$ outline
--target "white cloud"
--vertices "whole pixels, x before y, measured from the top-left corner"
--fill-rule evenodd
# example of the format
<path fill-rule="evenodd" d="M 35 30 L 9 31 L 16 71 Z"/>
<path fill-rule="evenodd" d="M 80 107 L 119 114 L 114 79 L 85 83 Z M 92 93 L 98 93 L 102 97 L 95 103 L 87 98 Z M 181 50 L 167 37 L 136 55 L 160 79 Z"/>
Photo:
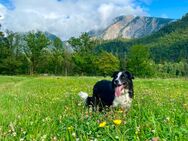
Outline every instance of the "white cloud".
<path fill-rule="evenodd" d="M 135 0 L 88 0 L 90 1 L 82 0 L 64 0 L 60 1 L 54 0 L 13 0 L 13 5 L 14 3 L 15 8 L 10 10 L 6 9 L 1 4 L 0 7 L 0 12 L 5 9 L 3 15 L 7 15 L 3 19 L 3 27 L 14 31 L 23 32 L 33 30 L 39 30 L 46 31 L 50 32 L 59 36 L 63 39 L 67 39 L 73 36 L 79 36 L 81 32 L 86 32 L 92 29 L 97 29 L 103 27 L 107 25 L 116 17 L 120 15 L 148 15 L 143 8 L 136 4 Z"/>
<path fill-rule="evenodd" d="M 1 23 L 4 19 L 6 15 L 6 10 L 7 12 L 5 5 L 4 7 L 1 3 L 0 5 L 0 21 Z"/>
<path fill-rule="evenodd" d="M 168 14 L 163 13 L 161 16 L 161 18 L 170 18 L 166 15 Z"/>

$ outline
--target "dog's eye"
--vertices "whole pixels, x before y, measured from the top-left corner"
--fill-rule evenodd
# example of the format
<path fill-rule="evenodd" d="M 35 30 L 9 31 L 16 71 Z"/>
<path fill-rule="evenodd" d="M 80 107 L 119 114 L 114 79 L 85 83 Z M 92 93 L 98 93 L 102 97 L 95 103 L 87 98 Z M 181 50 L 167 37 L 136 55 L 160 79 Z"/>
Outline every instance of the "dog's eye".
<path fill-rule="evenodd" d="M 122 79 L 126 78 L 125 75 L 122 75 L 121 77 Z"/>

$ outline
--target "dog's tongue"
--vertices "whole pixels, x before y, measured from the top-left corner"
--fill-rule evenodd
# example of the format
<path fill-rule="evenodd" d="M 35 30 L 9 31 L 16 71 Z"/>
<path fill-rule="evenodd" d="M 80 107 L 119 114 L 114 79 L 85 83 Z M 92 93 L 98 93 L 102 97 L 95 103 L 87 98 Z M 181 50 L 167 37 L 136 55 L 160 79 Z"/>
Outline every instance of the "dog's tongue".
<path fill-rule="evenodd" d="M 121 95 L 121 91 L 123 87 L 123 85 L 116 87 L 115 90 L 115 96 L 120 96 Z"/>

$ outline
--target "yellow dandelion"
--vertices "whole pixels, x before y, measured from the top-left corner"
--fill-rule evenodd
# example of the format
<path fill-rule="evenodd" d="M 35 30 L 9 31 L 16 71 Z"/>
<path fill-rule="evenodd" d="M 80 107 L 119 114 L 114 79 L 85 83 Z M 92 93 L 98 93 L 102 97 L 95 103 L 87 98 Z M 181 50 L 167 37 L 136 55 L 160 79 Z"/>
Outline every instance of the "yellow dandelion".
<path fill-rule="evenodd" d="M 105 127 L 106 123 L 107 122 L 101 122 L 99 125 L 99 127 Z"/>
<path fill-rule="evenodd" d="M 118 119 L 112 121 L 115 123 L 113 124 L 120 125 L 122 121 Z"/>

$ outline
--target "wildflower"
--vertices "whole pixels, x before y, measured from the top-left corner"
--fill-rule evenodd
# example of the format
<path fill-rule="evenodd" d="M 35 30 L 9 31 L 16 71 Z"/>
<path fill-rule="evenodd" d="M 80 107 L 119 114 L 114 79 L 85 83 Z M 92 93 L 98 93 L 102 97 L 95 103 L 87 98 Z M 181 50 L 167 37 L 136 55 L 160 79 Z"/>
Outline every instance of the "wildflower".
<path fill-rule="evenodd" d="M 118 113 L 123 113 L 123 110 L 119 110 Z"/>
<path fill-rule="evenodd" d="M 91 141 L 99 141 L 95 138 L 93 139 L 89 140 Z"/>
<path fill-rule="evenodd" d="M 170 119 L 170 117 L 166 117 L 166 120 L 169 121 Z"/>
<path fill-rule="evenodd" d="M 124 124 L 127 124 L 126 120 L 125 122 L 124 120 Z"/>
<path fill-rule="evenodd" d="M 150 131 L 153 133 L 157 132 L 153 129 L 153 130 Z"/>
<path fill-rule="evenodd" d="M 47 137 L 47 135 L 43 135 L 41 138 L 42 141 L 44 141 Z"/>
<path fill-rule="evenodd" d="M 122 121 L 118 119 L 112 121 L 115 123 L 113 124 L 120 125 Z"/>
<path fill-rule="evenodd" d="M 74 131 L 72 134 L 73 137 L 76 137 L 76 133 Z"/>
<path fill-rule="evenodd" d="M 10 133 L 11 131 L 14 132 L 15 131 L 14 124 L 11 122 L 9 125 L 10 129 Z"/>
<path fill-rule="evenodd" d="M 57 137 L 55 135 L 53 138 L 52 136 L 52 141 L 57 141 Z"/>
<path fill-rule="evenodd" d="M 19 119 L 22 117 L 19 115 L 16 117 Z"/>
<path fill-rule="evenodd" d="M 139 134 L 140 130 L 140 126 L 138 126 L 137 128 L 136 126 L 136 130 L 135 134 Z"/>
<path fill-rule="evenodd" d="M 15 137 L 17 134 L 18 133 L 14 132 L 11 134 Z"/>
<path fill-rule="evenodd" d="M 66 129 L 70 130 L 73 130 L 73 127 L 71 126 Z"/>
<path fill-rule="evenodd" d="M 99 127 L 105 127 L 106 123 L 107 122 L 101 122 L 99 125 Z"/>
<path fill-rule="evenodd" d="M 115 136 L 116 139 L 119 139 L 119 136 Z"/>
<path fill-rule="evenodd" d="M 169 122 L 170 121 L 170 117 L 166 117 L 164 121 L 165 122 Z"/>

